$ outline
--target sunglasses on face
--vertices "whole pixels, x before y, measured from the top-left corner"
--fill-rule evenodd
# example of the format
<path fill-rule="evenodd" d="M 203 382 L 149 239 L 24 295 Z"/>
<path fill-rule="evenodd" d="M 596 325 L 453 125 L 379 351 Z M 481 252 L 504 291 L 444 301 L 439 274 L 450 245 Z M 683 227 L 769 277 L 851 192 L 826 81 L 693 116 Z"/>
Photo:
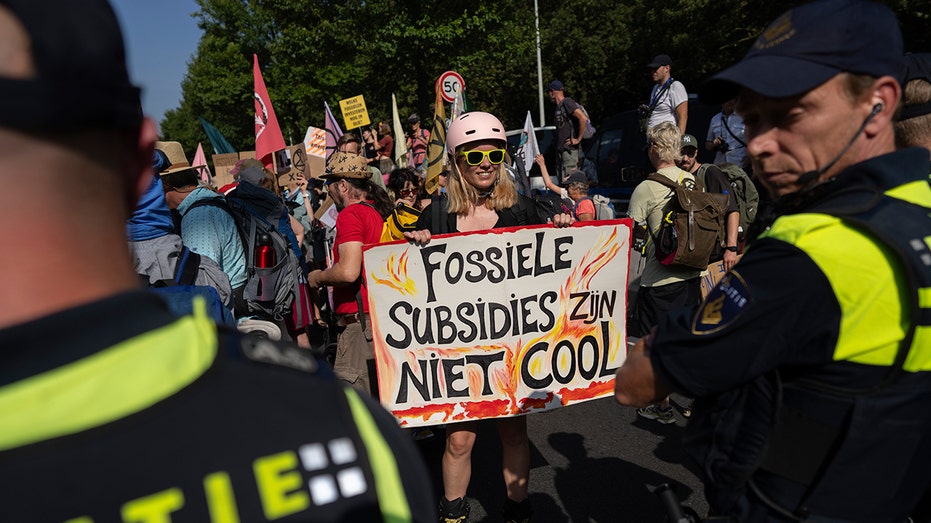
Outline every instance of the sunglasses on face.
<path fill-rule="evenodd" d="M 402 189 L 399 193 L 403 196 L 414 196 L 418 193 L 417 189 Z"/>
<path fill-rule="evenodd" d="M 473 150 L 463 151 L 459 156 L 465 158 L 468 165 L 473 166 L 481 165 L 487 156 L 489 162 L 493 165 L 501 164 L 504 160 L 505 154 L 505 149 L 494 149 L 487 151 Z"/>

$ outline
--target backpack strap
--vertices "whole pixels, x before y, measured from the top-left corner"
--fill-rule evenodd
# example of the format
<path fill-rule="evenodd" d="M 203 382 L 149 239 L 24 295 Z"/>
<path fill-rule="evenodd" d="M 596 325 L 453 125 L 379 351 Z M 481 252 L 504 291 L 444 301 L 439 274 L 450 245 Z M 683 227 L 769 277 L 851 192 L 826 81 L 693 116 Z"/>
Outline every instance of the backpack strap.
<path fill-rule="evenodd" d="M 671 76 L 664 84 L 653 97 L 648 107 L 651 113 L 662 98 L 673 82 L 673 78 Z"/>
<path fill-rule="evenodd" d="M 688 189 L 682 185 L 667 178 L 668 177 L 662 175 L 657 172 L 654 172 L 647 177 L 647 179 L 656 182 L 669 188 L 674 191 L 679 188 Z M 704 186 L 698 178 L 693 177 L 697 188 L 693 190 L 704 192 Z"/>
<path fill-rule="evenodd" d="M 448 203 L 447 198 L 445 198 L 439 194 L 434 194 L 431 198 L 432 225 L 431 229 L 431 233 L 436 234 L 444 234 L 450 232 L 448 220 L 449 219 L 448 210 Z"/>
<path fill-rule="evenodd" d="M 185 246 L 183 246 L 180 252 L 177 264 L 175 269 L 174 280 L 177 285 L 194 285 L 199 269 L 201 258 L 199 254 L 192 251 Z"/>
<path fill-rule="evenodd" d="M 727 124 L 727 120 L 723 113 L 721 118 L 722 124 L 727 131 L 737 142 L 741 144 L 741 147 L 746 148 L 746 143 L 738 137 L 733 132 Z"/>
<path fill-rule="evenodd" d="M 565 103 L 566 97 L 559 103 L 559 109 L 563 112 L 565 119 L 569 126 L 571 131 L 570 134 L 570 139 L 576 136 L 575 129 L 576 131 L 576 125 L 573 124 L 575 121 L 572 115 L 568 110 Z"/>

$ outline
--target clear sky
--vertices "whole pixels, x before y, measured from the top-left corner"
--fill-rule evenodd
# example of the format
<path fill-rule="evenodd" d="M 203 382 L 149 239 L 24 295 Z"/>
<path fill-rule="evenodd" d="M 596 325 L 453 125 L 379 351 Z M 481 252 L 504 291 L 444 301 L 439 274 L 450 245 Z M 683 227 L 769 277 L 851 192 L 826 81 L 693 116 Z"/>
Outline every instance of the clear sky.
<path fill-rule="evenodd" d="M 119 19 L 126 43 L 131 78 L 142 90 L 143 111 L 159 123 L 167 110 L 176 108 L 180 105 L 181 93 L 181 83 L 189 62 L 195 53 L 202 32 L 191 15 L 199 9 L 194 0 L 110 0 Z"/>

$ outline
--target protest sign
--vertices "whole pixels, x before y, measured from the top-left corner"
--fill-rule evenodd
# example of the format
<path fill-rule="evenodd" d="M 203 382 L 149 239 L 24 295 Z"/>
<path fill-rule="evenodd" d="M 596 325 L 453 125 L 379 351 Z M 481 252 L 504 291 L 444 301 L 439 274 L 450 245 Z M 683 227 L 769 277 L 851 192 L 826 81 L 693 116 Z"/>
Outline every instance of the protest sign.
<path fill-rule="evenodd" d="M 723 278 L 727 271 L 724 270 L 724 266 L 722 260 L 709 265 L 706 272 L 702 274 L 701 283 L 701 293 L 703 298 L 707 296 L 716 286 L 721 279 Z M 739 260 L 742 256 L 741 254 L 737 259 Z"/>
<path fill-rule="evenodd" d="M 219 188 L 230 183 L 233 181 L 233 176 L 229 173 L 240 159 L 238 153 L 224 153 L 222 154 L 216 154 L 212 155 L 215 173 L 214 182 Z"/>
<path fill-rule="evenodd" d="M 365 246 L 364 264 L 381 402 L 405 425 L 410 427 L 516 415 L 555 408 L 613 394 L 615 373 L 626 356 L 626 292 L 629 263 L 630 220 L 623 219 L 559 228 L 548 225 L 436 236 L 424 247 L 402 242 Z"/>
<path fill-rule="evenodd" d="M 309 177 L 309 174 L 305 172 L 308 166 L 305 150 L 305 146 L 302 144 L 292 145 L 280 151 L 276 151 L 274 156 L 276 172 L 279 186 L 286 187 L 291 183 L 296 183 L 300 177 Z"/>
<path fill-rule="evenodd" d="M 321 128 L 310 127 L 309 126 L 303 142 L 305 146 L 306 158 L 307 164 L 305 168 L 305 177 L 309 179 L 312 178 L 318 178 L 324 174 L 325 168 L 326 142 L 326 130 Z"/>
<path fill-rule="evenodd" d="M 354 97 L 341 100 L 339 102 L 340 107 L 344 121 L 347 130 L 360 128 L 371 123 L 370 121 L 364 99 L 362 94 Z"/>

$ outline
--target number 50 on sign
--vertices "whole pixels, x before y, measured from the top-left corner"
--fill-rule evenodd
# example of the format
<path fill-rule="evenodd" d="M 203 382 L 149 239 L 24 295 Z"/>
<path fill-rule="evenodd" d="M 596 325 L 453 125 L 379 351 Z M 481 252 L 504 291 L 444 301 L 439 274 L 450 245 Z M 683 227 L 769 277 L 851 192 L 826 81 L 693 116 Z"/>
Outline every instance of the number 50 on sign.
<path fill-rule="evenodd" d="M 437 80 L 435 88 L 442 98 L 448 103 L 453 103 L 458 93 L 461 92 L 464 87 L 464 81 L 461 75 L 454 71 L 446 71 Z"/>

